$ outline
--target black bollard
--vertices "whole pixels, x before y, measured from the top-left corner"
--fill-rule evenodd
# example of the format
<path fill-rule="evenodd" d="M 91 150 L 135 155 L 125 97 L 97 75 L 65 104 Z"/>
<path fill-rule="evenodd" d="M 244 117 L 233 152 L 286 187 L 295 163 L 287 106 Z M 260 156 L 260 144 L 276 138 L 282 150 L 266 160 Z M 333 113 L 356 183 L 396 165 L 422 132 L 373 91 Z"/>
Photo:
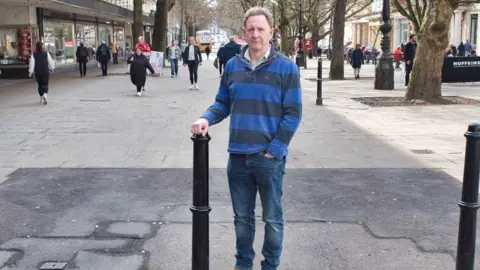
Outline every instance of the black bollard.
<path fill-rule="evenodd" d="M 208 145 L 211 138 L 208 134 L 206 136 L 198 135 L 193 135 L 191 138 L 194 143 L 193 160 L 193 204 L 190 209 L 191 209 L 193 215 L 192 228 L 192 270 L 209 270 L 209 213 L 211 209 L 209 205 L 209 154 Z"/>
<path fill-rule="evenodd" d="M 322 90 L 322 61 L 320 56 L 318 59 L 317 82 L 317 94 L 316 105 L 323 105 Z"/>
<path fill-rule="evenodd" d="M 480 149 L 480 123 L 470 124 L 468 130 L 465 134 L 466 140 L 466 149 L 462 193 L 462 197 L 459 203 L 460 209 L 460 215 L 457 252 L 456 270 L 473 270 L 475 257 L 476 233 L 477 210 L 480 206 L 478 203 L 479 183 Z"/>

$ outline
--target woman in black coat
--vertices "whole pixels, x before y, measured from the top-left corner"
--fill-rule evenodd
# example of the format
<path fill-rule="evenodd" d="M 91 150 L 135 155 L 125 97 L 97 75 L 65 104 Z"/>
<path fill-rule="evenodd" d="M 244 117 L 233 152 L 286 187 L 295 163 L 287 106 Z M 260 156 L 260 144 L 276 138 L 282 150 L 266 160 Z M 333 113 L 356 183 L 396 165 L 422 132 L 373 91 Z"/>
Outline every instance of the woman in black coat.
<path fill-rule="evenodd" d="M 355 50 L 353 50 L 350 61 L 350 63 L 352 66 L 354 70 L 355 79 L 359 79 L 360 78 L 359 76 L 361 65 L 364 64 L 364 56 L 362 51 L 360 47 L 361 47 L 360 44 L 357 44 Z"/>
<path fill-rule="evenodd" d="M 188 67 L 190 75 L 190 79 L 191 85 L 190 90 L 198 90 L 198 83 L 197 85 L 198 77 L 198 66 L 201 65 L 202 59 L 201 53 L 199 48 L 200 47 L 195 44 L 195 40 L 192 36 L 189 39 L 189 46 L 186 47 L 184 51 L 184 55 L 183 64 L 184 66 L 188 65 Z"/>
<path fill-rule="evenodd" d="M 137 86 L 137 95 L 140 96 L 142 95 L 142 91 L 146 91 L 144 87 L 146 80 L 146 71 L 147 67 L 150 70 L 151 74 L 155 74 L 154 70 L 149 62 L 149 60 L 146 56 L 142 54 L 142 47 L 137 46 L 135 53 L 128 61 L 130 65 L 130 75 L 132 83 Z"/>

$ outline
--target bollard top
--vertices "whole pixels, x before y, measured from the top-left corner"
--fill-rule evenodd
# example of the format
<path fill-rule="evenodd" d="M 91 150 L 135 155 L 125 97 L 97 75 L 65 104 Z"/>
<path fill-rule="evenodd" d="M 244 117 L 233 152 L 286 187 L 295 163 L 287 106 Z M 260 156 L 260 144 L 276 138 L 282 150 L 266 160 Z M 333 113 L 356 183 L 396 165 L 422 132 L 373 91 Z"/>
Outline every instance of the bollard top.
<path fill-rule="evenodd" d="M 468 132 L 472 132 L 476 133 L 480 132 L 480 123 L 471 123 L 468 128 Z"/>
<path fill-rule="evenodd" d="M 207 141 L 211 140 L 211 138 L 209 134 L 208 135 L 208 131 L 206 135 L 207 136 L 193 134 L 191 137 L 192 141 Z"/>

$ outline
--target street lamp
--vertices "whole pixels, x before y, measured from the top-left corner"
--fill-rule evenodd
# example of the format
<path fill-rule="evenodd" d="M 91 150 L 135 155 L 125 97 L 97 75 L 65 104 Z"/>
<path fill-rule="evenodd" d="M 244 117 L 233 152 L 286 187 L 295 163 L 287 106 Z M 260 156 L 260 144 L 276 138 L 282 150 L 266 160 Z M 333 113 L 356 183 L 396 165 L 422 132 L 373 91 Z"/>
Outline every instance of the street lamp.
<path fill-rule="evenodd" d="M 302 6 L 300 2 L 299 11 L 299 25 L 298 44 L 298 50 L 296 58 L 296 63 L 298 67 L 303 66 L 304 66 L 304 56 L 302 40 Z"/>
<path fill-rule="evenodd" d="M 381 90 L 394 90 L 394 74 L 393 61 L 390 46 L 390 34 L 391 29 L 390 20 L 390 0 L 383 0 L 382 17 L 383 22 L 380 28 L 383 35 L 382 37 L 381 46 L 382 53 L 377 64 L 375 71 L 375 76 L 374 89 Z"/>

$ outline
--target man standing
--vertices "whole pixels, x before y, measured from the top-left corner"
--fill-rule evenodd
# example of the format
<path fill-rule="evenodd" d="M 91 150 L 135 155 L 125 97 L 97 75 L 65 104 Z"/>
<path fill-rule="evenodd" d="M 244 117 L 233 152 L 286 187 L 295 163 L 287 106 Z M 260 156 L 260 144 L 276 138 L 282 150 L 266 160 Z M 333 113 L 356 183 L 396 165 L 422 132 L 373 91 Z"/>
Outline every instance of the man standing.
<path fill-rule="evenodd" d="M 174 40 L 173 39 L 171 46 L 169 46 L 168 50 L 168 54 L 171 67 L 171 78 L 176 77 L 178 77 L 178 62 L 181 57 L 182 54 L 180 48 L 176 45 L 176 41 Z"/>
<path fill-rule="evenodd" d="M 239 55 L 231 59 L 226 65 L 215 101 L 191 127 L 192 133 L 205 135 L 209 127 L 220 122 L 231 114 L 229 145 L 228 150 L 230 154 L 227 171 L 230 193 L 235 217 L 234 221 L 236 236 L 236 260 L 235 269 L 241 270 L 252 269 L 255 254 L 253 247 L 255 228 L 255 202 L 257 191 L 259 192 L 263 208 L 262 219 L 265 223 L 265 235 L 262 253 L 265 259 L 262 263 L 262 270 L 278 269 L 283 242 L 284 222 L 282 204 L 282 185 L 288 146 L 300 123 L 302 112 L 302 102 L 299 70 L 294 62 L 275 50 L 271 40 L 274 32 L 272 15 L 266 8 L 254 7 L 247 11 L 244 17 L 243 33 L 248 44 Z"/>
<path fill-rule="evenodd" d="M 102 40 L 101 45 L 98 47 L 96 55 L 96 59 L 98 63 L 99 63 L 102 70 L 102 74 L 103 76 L 107 76 L 107 73 L 108 63 L 111 59 L 111 52 L 106 43 L 104 40 Z"/>
<path fill-rule="evenodd" d="M 407 88 L 409 83 L 410 77 L 410 72 L 411 74 L 413 68 L 414 60 L 416 53 L 417 44 L 416 43 L 416 36 L 414 35 L 410 35 L 409 40 L 409 41 L 406 45 L 404 51 L 405 71 L 405 85 Z"/>

